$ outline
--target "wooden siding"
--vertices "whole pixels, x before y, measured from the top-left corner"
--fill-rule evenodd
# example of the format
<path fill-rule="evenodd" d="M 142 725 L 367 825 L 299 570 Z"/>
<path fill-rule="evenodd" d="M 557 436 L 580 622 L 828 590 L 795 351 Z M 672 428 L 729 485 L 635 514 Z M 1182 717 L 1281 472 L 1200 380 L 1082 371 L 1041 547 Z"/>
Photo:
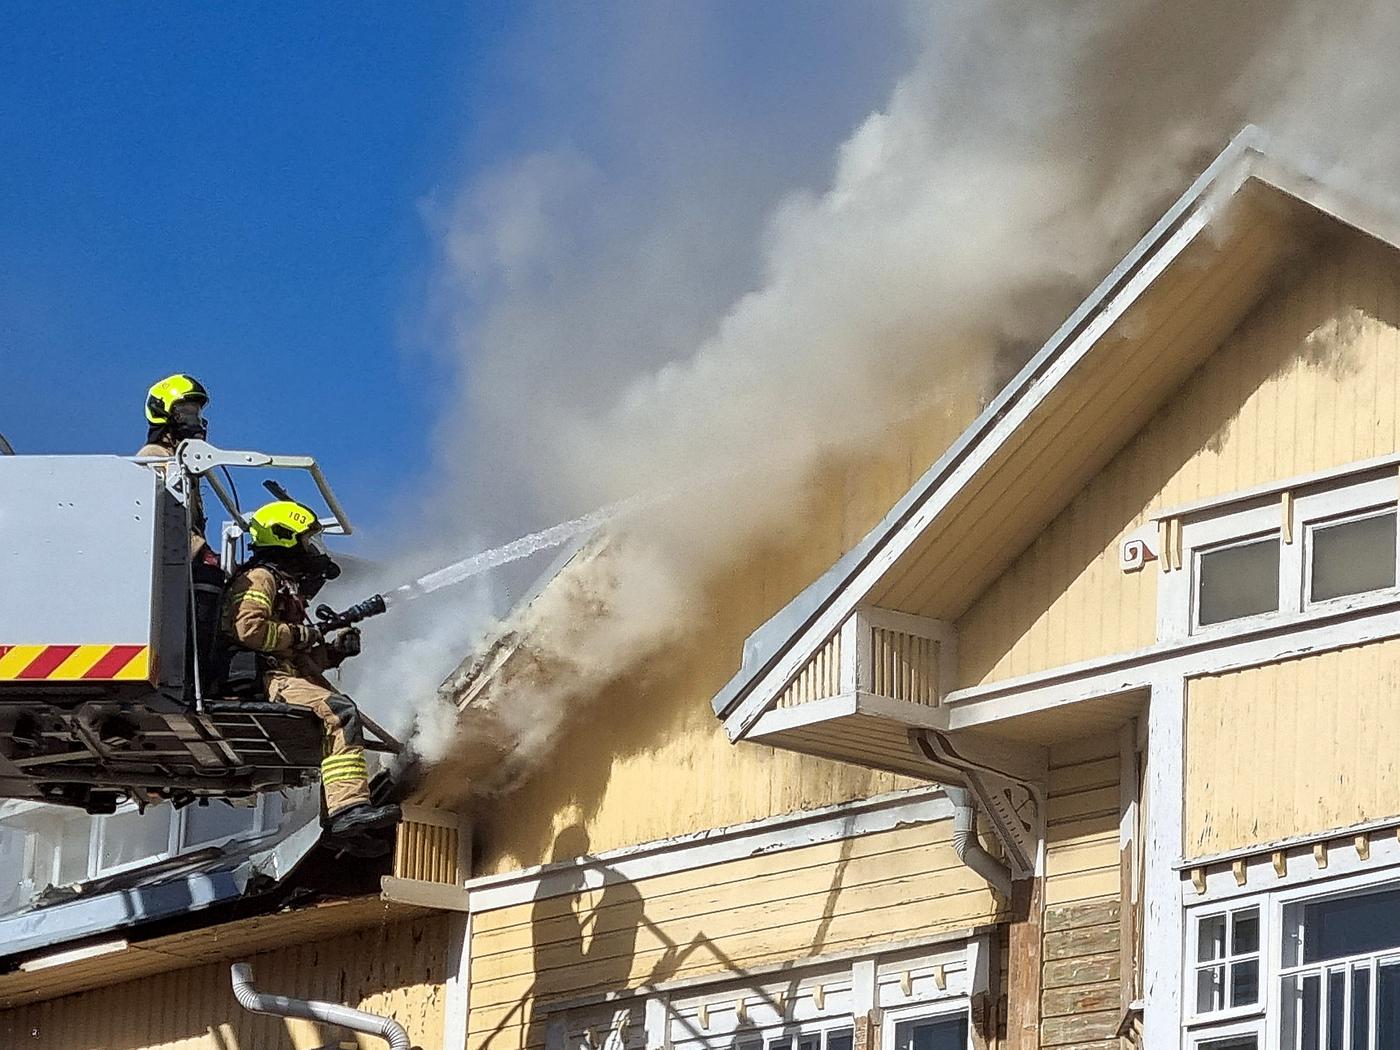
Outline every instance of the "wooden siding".
<path fill-rule="evenodd" d="M 469 1050 L 515 1050 L 544 1044 L 546 1003 L 681 979 L 734 975 L 750 968 L 904 941 L 989 923 L 1001 917 L 991 891 L 952 854 L 950 820 L 761 855 L 734 862 L 632 882 L 622 882 L 475 915 L 473 938 Z"/>
<path fill-rule="evenodd" d="M 1050 754 L 1041 984 L 1041 1046 L 1116 1049 L 1114 1036 L 1120 1017 L 1121 994 L 1120 919 L 1121 878 L 1119 836 L 1120 792 L 1120 742 L 1115 731 L 1052 747 Z"/>
<path fill-rule="evenodd" d="M 1072 1046 L 1077 1050 L 1119 1050 L 1115 1036 L 1121 1014 L 1119 938 L 1119 899 L 1115 896 L 1090 901 L 1046 907 L 1044 923 L 1045 932 L 1041 1008 L 1041 1046 L 1046 1047 Z"/>
<path fill-rule="evenodd" d="M 1185 841 L 1188 858 L 1197 858 L 1400 815 L 1400 759 L 1391 743 L 1400 736 L 1400 707 L 1395 700 L 1400 681 L 1400 642 L 1390 641 L 1361 646 L 1189 682 L 1187 699 Z"/>
<path fill-rule="evenodd" d="M 1046 849 L 1046 907 L 1095 899 L 1120 893 L 1120 761 L 1117 731 L 1053 747 L 1050 752 Z"/>
<path fill-rule="evenodd" d="M 0 1045 L 10 1050 L 308 1050 L 343 1040 L 364 1050 L 382 1047 L 382 1041 L 314 1023 L 255 1016 L 241 1009 L 233 999 L 227 961 L 178 970 L 0 1012 Z M 252 956 L 256 986 L 262 991 L 348 1003 L 372 1012 L 391 1015 L 406 1027 L 415 1045 L 434 1050 L 443 1043 L 444 983 L 449 952 L 445 921 L 435 917 L 379 927 L 332 939 L 298 944 Z"/>
<path fill-rule="evenodd" d="M 1118 566 L 1120 542 L 1156 510 L 1396 451 L 1400 416 L 1400 267 L 1393 253 L 1354 239 L 1346 251 L 1336 250 L 1311 263 L 1270 295 L 1073 500 L 960 619 L 959 681 L 966 686 L 1150 645 L 1155 637 L 1157 568 L 1125 575 Z M 899 607 L 928 615 L 942 581 L 930 580 L 925 596 Z M 1086 400 L 1077 427 L 1090 429 L 1103 404 Z M 1038 493 L 1037 500 L 1057 499 L 1056 493 Z M 1009 493 L 1006 514 L 1016 513 Z"/>

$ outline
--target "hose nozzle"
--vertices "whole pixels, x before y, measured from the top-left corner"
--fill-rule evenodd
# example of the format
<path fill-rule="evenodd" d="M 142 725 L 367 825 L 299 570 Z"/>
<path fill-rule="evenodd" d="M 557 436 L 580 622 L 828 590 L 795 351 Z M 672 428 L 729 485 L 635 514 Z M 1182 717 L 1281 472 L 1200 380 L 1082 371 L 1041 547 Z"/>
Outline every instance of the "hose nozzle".
<path fill-rule="evenodd" d="M 366 619 L 383 613 L 388 609 L 384 595 L 376 594 L 338 613 L 325 603 L 317 607 L 315 614 L 321 628 L 327 631 L 349 627 Z"/>

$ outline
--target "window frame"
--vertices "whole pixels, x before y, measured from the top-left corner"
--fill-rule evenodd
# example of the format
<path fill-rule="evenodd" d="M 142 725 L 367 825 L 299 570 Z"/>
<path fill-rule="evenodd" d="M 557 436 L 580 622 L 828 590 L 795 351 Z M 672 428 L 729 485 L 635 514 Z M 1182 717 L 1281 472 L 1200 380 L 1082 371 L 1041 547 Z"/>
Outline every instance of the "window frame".
<path fill-rule="evenodd" d="M 737 1031 L 730 1036 L 729 1050 L 739 1050 L 749 1043 L 759 1042 L 759 1050 L 775 1050 L 772 1044 L 777 1040 L 785 1038 L 788 1045 L 787 1050 L 801 1050 L 795 1043 L 801 1038 L 814 1036 L 818 1038 L 818 1050 L 828 1050 L 828 1039 L 832 1032 L 850 1030 L 854 1046 L 856 1019 L 853 1015 L 834 1015 L 827 1017 L 811 1019 L 804 1021 L 787 1021 L 774 1025 Z"/>
<path fill-rule="evenodd" d="M 1371 473 L 1358 481 L 1354 475 L 1319 481 L 1211 509 L 1201 508 L 1153 519 L 1164 522 L 1179 521 L 1180 568 L 1163 572 L 1159 586 L 1158 641 L 1193 639 L 1205 641 L 1277 625 L 1312 614 L 1324 615 L 1400 599 L 1400 498 L 1393 469 L 1381 476 Z M 1313 537 L 1319 529 L 1390 512 L 1397 513 L 1397 539 L 1394 568 L 1396 584 L 1315 601 L 1311 600 Z M 1200 623 L 1201 555 L 1264 539 L 1277 534 L 1279 542 L 1279 597 L 1274 611 L 1206 624 Z"/>
<path fill-rule="evenodd" d="M 1183 993 L 1185 1024 L 1189 1027 L 1260 1016 L 1265 1013 L 1268 990 L 1265 985 L 1269 962 L 1268 954 L 1271 932 L 1267 904 L 1263 897 L 1245 897 L 1220 901 L 1208 906 L 1202 906 L 1189 913 L 1187 950 L 1184 956 Z M 1219 1010 L 1202 1012 L 1198 1009 L 1196 975 L 1203 969 L 1223 967 L 1226 972 L 1223 1000 L 1228 1004 L 1233 981 L 1232 964 L 1252 959 L 1258 962 L 1259 993 L 1256 1002 L 1239 1006 L 1226 1006 Z M 1257 914 L 1259 926 L 1259 946 L 1255 952 L 1234 957 L 1229 950 L 1234 915 L 1253 909 Z M 1197 955 L 1202 921 L 1223 916 L 1226 920 L 1226 954 L 1217 960 L 1200 961 Z"/>
<path fill-rule="evenodd" d="M 974 1035 L 969 998 L 964 995 L 954 995 L 917 1004 L 883 1010 L 880 1020 L 880 1046 L 886 1050 L 895 1050 L 895 1032 L 897 1025 L 908 1021 L 929 1020 L 960 1016 L 967 1021 L 967 1050 L 972 1050 Z"/>
<path fill-rule="evenodd" d="M 1214 1039 L 1255 1033 L 1261 1049 L 1277 1050 L 1282 1042 L 1282 981 L 1291 974 L 1326 971 L 1332 966 L 1350 965 L 1363 956 L 1349 956 L 1294 966 L 1283 966 L 1285 909 L 1291 906 L 1391 890 L 1400 892 L 1400 866 L 1393 865 L 1338 878 L 1321 878 L 1251 894 L 1240 894 L 1187 906 L 1183 940 L 1183 964 L 1181 968 L 1184 1045 L 1194 1050 Z M 1251 1008 L 1205 1014 L 1194 1014 L 1195 947 L 1200 919 L 1258 906 L 1260 910 L 1260 1002 Z M 1400 946 L 1363 954 L 1367 957 L 1400 959 Z"/>
<path fill-rule="evenodd" d="M 1305 611 L 1343 608 L 1363 597 L 1372 601 L 1379 597 L 1400 595 L 1400 509 L 1394 476 L 1311 493 L 1295 499 L 1296 539 L 1302 543 L 1301 576 L 1299 599 L 1300 609 Z M 1388 512 L 1397 513 L 1397 541 L 1392 564 L 1396 584 L 1315 601 L 1311 598 L 1313 537 L 1317 529 L 1377 516 Z"/>
<path fill-rule="evenodd" d="M 1257 1018 L 1216 1025 L 1188 1034 L 1187 1044 L 1190 1050 L 1208 1050 L 1208 1043 L 1218 1040 L 1254 1036 L 1258 1050 L 1264 1050 L 1268 1047 L 1265 1020 L 1262 1016 Z"/>
<path fill-rule="evenodd" d="M 1293 611 L 1286 607 L 1285 544 L 1280 527 L 1233 537 L 1207 544 L 1198 541 L 1190 547 L 1190 618 L 1189 633 L 1196 637 L 1266 626 L 1279 621 Z M 1278 545 L 1279 557 L 1274 610 L 1226 619 L 1207 624 L 1201 622 L 1200 618 L 1203 577 L 1202 562 L 1207 555 L 1256 544 L 1271 539 Z"/>

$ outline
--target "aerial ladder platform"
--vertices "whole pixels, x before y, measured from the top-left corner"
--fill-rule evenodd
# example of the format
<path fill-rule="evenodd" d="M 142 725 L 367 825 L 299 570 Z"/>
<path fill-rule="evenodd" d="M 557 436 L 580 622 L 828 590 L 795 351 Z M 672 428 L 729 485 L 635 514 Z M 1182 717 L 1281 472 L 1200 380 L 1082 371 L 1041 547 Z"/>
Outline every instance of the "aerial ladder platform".
<path fill-rule="evenodd" d="M 200 625 L 191 562 L 191 494 L 202 481 L 231 517 L 219 541 L 225 570 L 231 570 L 247 523 L 236 501 L 230 471 L 296 471 L 311 477 L 325 510 L 320 522 L 328 534 L 348 535 L 353 528 L 314 458 L 219 449 L 203 441 L 182 442 L 173 458 L 152 460 L 106 455 L 0 455 L 0 797 L 78 806 L 91 813 L 109 813 L 126 800 L 182 804 L 215 798 L 236 800 L 316 782 L 322 757 L 323 728 L 315 713 L 259 697 L 255 674 L 237 691 L 225 683 L 206 685 L 213 639 L 208 621 Z M 398 750 L 388 738 L 370 743 L 377 750 Z"/>

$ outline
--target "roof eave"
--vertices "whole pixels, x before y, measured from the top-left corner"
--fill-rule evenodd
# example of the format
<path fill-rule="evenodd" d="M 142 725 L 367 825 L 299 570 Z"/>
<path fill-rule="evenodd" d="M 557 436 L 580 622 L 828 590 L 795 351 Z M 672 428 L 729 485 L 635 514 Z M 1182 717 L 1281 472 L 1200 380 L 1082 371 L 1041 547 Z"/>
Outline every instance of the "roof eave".
<path fill-rule="evenodd" d="M 1052 388 L 1040 383 L 1079 336 L 1113 302 L 1119 290 L 1154 257 L 1190 214 L 1210 214 L 1230 201 L 1249 178 L 1255 178 L 1352 228 L 1393 245 L 1400 231 L 1394 219 L 1332 188 L 1315 174 L 1317 165 L 1280 161 L 1269 153 L 1267 135 L 1253 125 L 1244 128 L 1124 257 L 947 450 L 853 549 L 747 639 L 740 671 L 713 697 L 713 705 L 731 739 L 740 739 L 757 717 L 751 697 L 756 689 L 772 682 L 772 672 L 782 663 L 791 661 L 792 651 L 821 643 L 805 636 L 839 604 L 853 607 L 861 599 L 853 587 L 871 565 L 938 495 L 951 495 L 950 481 L 975 455 L 989 454 L 1010 435 L 996 433 L 1003 420 L 1030 397 L 1043 398 Z"/>

